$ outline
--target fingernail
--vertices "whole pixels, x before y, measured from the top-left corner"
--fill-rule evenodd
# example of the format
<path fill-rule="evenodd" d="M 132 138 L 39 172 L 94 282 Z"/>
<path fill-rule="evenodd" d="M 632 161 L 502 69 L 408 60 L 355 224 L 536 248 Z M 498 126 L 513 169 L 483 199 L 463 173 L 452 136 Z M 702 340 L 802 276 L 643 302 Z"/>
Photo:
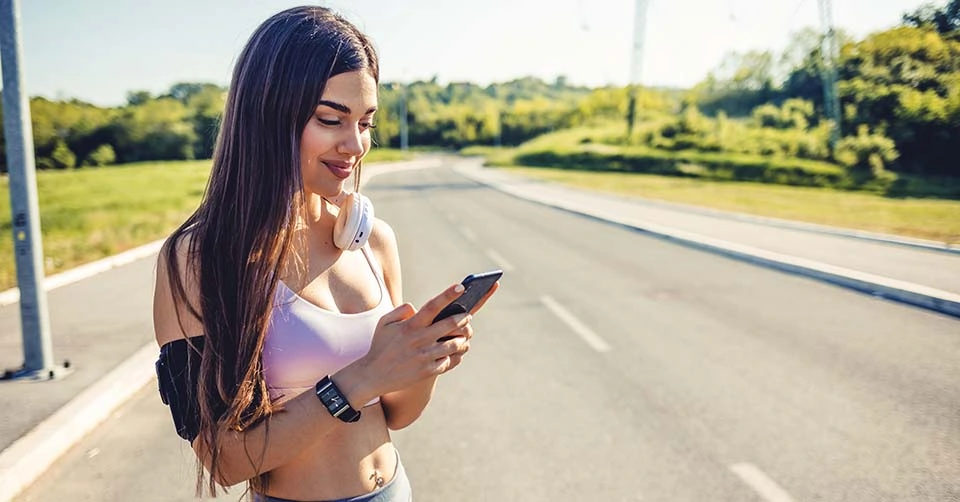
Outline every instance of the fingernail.
<path fill-rule="evenodd" d="M 464 286 L 461 284 L 459 283 L 455 285 L 454 290 L 456 293 L 460 293 L 464 291 Z"/>
<path fill-rule="evenodd" d="M 463 319 L 469 316 L 467 315 L 469 314 L 458 314 L 452 317 L 454 318 L 455 324 L 460 324 Z"/>

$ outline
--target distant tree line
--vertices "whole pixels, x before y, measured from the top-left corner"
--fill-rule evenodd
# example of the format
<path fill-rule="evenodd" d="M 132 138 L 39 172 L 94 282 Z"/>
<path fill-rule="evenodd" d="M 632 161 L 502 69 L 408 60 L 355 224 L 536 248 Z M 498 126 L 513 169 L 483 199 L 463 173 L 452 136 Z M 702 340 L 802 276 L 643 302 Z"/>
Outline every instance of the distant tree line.
<path fill-rule="evenodd" d="M 171 87 L 168 93 L 154 97 L 146 92 L 133 92 L 128 95 L 128 103 L 123 107 L 103 108 L 77 100 L 54 101 L 41 97 L 30 98 L 30 108 L 37 169 L 65 169 L 152 160 L 178 160 L 210 157 L 223 104 L 224 88 L 211 84 L 181 83 Z M 0 172 L 7 172 L 5 155 L 0 157 Z M 6 145 L 0 133 L 0 150 Z"/>
<path fill-rule="evenodd" d="M 625 91 L 619 87 L 592 89 L 570 85 L 561 77 L 549 83 L 537 78 L 526 78 L 484 86 L 467 83 L 439 84 L 436 79 L 401 84 L 382 82 L 375 140 L 377 145 L 399 147 L 401 102 L 405 97 L 408 114 L 409 145 L 455 148 L 471 145 L 516 145 L 545 132 L 599 120 L 620 117 L 626 109 Z M 160 96 L 141 91 L 129 92 L 125 106 L 105 108 L 76 100 L 56 101 L 36 96 L 30 100 L 37 168 L 42 169 L 64 169 L 153 160 L 203 159 L 211 157 L 227 89 L 210 83 L 177 83 Z M 645 105 L 665 111 L 673 107 L 668 97 L 649 92 Z M 5 158 L 0 158 L 0 172 L 6 172 Z M 0 151 L 4 143 L 0 133 Z"/>

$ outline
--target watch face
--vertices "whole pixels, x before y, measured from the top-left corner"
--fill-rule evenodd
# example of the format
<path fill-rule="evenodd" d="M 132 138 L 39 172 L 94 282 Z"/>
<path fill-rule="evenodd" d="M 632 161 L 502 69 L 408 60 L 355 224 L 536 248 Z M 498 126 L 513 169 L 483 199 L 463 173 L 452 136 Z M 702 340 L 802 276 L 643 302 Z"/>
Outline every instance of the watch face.
<path fill-rule="evenodd" d="M 321 400 L 326 406 L 328 410 L 332 413 L 343 407 L 344 403 L 339 394 L 335 389 L 331 387 L 324 391 L 320 396 Z"/>
<path fill-rule="evenodd" d="M 352 409 L 349 403 L 332 382 L 327 378 L 318 382 L 316 393 L 321 402 L 331 415 L 347 422 L 356 422 L 360 417 L 360 412 Z"/>

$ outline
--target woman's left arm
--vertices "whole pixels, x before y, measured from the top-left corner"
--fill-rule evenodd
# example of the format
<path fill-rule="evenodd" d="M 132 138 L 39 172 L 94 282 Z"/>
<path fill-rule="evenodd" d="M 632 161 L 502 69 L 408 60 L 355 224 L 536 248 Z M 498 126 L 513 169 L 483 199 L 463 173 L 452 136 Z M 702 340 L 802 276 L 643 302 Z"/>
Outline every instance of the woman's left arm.
<path fill-rule="evenodd" d="M 381 401 L 388 427 L 393 430 L 398 430 L 408 426 L 418 419 L 432 397 L 438 376 L 432 376 L 410 387 L 381 396 Z M 395 233 L 388 224 L 379 219 L 375 222 L 370 239 L 370 246 L 382 267 L 386 286 L 395 307 L 402 304 L 402 284 L 399 254 Z M 460 362 L 461 354 L 452 357 L 451 368 Z"/>

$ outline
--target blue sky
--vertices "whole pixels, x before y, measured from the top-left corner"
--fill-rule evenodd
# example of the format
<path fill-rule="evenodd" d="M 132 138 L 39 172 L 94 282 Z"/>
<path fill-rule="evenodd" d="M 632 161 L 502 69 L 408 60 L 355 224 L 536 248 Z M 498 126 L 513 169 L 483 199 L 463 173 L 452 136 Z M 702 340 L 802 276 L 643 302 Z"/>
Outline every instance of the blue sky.
<path fill-rule="evenodd" d="M 563 74 L 573 83 L 591 86 L 628 83 L 633 31 L 634 0 L 345 0 L 320 2 L 339 11 L 373 38 L 381 55 L 382 79 L 388 81 L 439 78 L 440 82 L 467 81 L 484 84 L 533 75 L 549 80 Z M 20 0 L 27 93 L 55 98 L 77 98 L 105 106 L 123 104 L 128 91 L 145 90 L 155 93 L 165 91 L 171 84 L 184 81 L 211 82 L 226 85 L 235 58 L 255 26 L 275 12 L 304 2 L 273 0 Z M 818 0 L 650 0 L 641 82 L 650 85 L 690 86 L 701 80 L 729 51 L 782 50 L 792 32 L 818 25 Z M 834 24 L 857 37 L 898 24 L 901 14 L 922 5 L 923 0 L 834 0 Z"/>

